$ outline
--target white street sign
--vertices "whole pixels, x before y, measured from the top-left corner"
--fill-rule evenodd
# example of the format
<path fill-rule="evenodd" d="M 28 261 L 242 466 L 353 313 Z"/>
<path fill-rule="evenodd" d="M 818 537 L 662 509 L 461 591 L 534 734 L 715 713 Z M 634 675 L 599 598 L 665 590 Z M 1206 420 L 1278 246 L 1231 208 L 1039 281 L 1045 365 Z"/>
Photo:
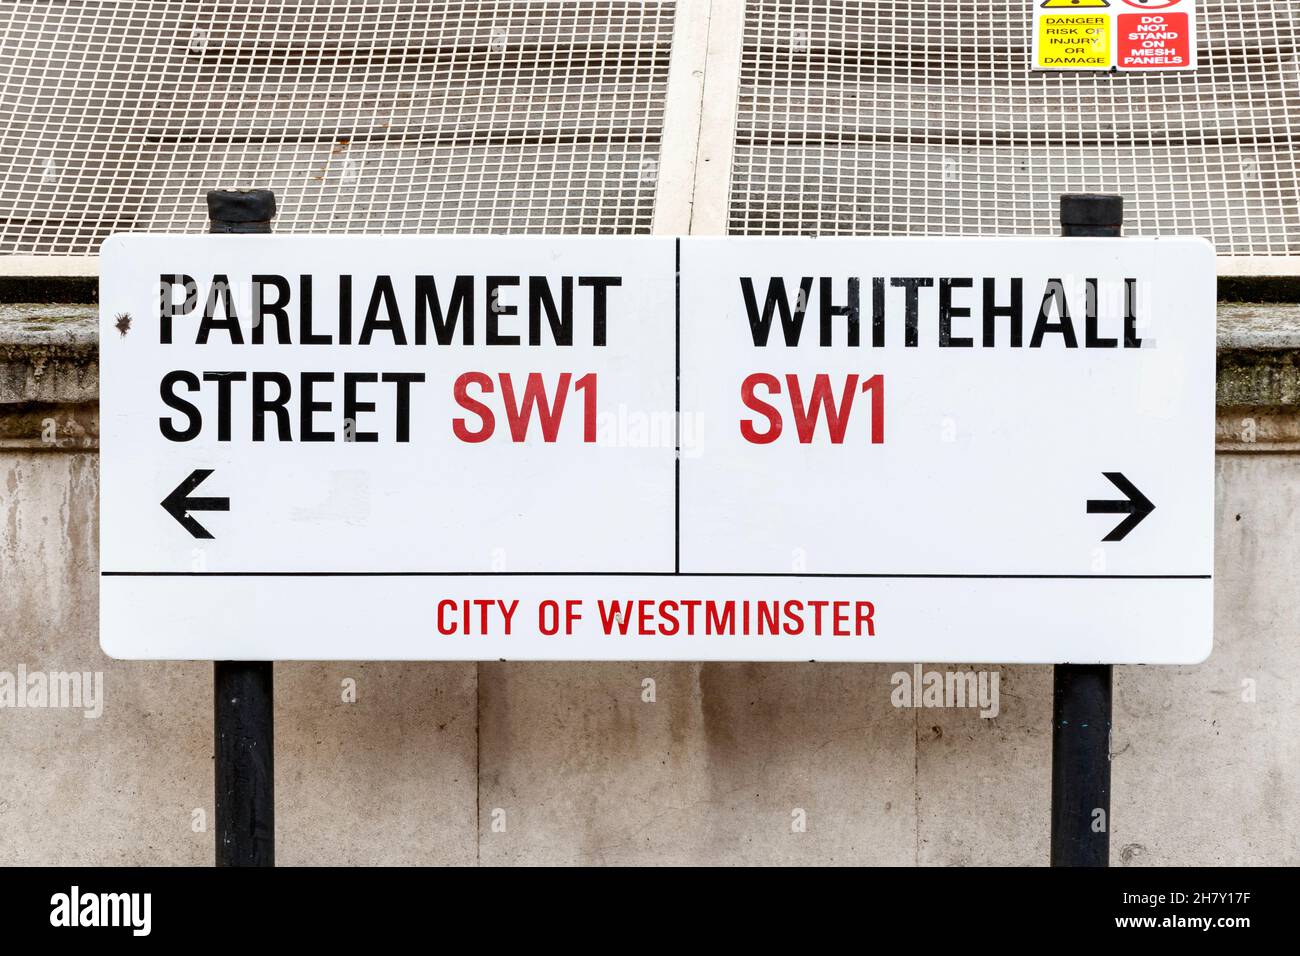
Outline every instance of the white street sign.
<path fill-rule="evenodd" d="M 101 644 L 115 657 L 172 659 L 620 659 L 1191 663 L 1209 655 L 1212 630 L 1215 260 L 1200 239 L 753 239 L 195 236 L 118 235 L 106 241 L 101 254 Z"/>

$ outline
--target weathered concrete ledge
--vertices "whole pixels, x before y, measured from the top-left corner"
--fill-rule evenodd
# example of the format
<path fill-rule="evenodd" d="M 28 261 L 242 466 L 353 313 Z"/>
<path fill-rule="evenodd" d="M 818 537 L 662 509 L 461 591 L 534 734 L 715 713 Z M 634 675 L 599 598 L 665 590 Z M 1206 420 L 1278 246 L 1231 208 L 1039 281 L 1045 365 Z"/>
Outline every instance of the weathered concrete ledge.
<path fill-rule="evenodd" d="M 77 304 L 0 304 L 0 449 L 63 450 L 95 449 L 98 445 L 98 306 Z M 1221 452 L 1300 452 L 1300 304 L 1220 303 L 1218 313 L 1218 362 L 1216 448 Z"/>
<path fill-rule="evenodd" d="M 0 405 L 12 405 L 27 402 L 72 403 L 98 400 L 97 310 L 95 306 L 0 304 Z"/>
<path fill-rule="evenodd" d="M 1218 315 L 1218 328 L 1216 448 L 1219 452 L 1300 452 L 1300 304 L 1254 304 L 1220 303 Z"/>
<path fill-rule="evenodd" d="M 99 447 L 97 307 L 91 305 L 26 304 L 0 304 L 0 450 L 11 449 L 70 451 Z"/>

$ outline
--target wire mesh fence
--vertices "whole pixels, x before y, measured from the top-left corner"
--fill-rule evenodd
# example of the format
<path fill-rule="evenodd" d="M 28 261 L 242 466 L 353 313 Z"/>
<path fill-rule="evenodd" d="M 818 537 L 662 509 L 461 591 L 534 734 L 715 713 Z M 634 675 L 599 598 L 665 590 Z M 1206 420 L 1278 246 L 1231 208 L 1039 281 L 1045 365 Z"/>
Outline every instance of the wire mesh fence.
<path fill-rule="evenodd" d="M 673 0 L 116 0 L 0 1 L 0 255 L 93 255 L 106 234 L 123 230 L 194 232 L 204 228 L 207 188 L 257 186 L 278 191 L 282 232 L 649 232 L 653 218 L 676 4 Z M 1054 234 L 1059 193 L 1101 189 L 1125 194 L 1129 234 L 1203 234 L 1226 256 L 1300 256 L 1300 48 L 1300 3 L 1293 0 L 1200 0 L 1199 66 L 1194 72 L 1150 74 L 1033 73 L 1029 68 L 1030 0 L 749 0 L 746 6 L 728 225 L 735 234 Z"/>
<path fill-rule="evenodd" d="M 279 195 L 281 232 L 647 232 L 651 224 L 675 3 L 646 0 L 259 0 L 253 2 L 31 0 L 0 4 L 0 254 L 93 255 L 105 235 L 122 230 L 194 232 L 205 225 L 204 191 L 210 188 L 270 187 Z"/>
<path fill-rule="evenodd" d="M 1126 231 L 1133 235 L 1194 234 L 1212 239 L 1222 255 L 1300 255 L 1300 169 L 1294 144 L 1300 128 L 1300 4 L 1291 0 L 1200 0 L 1199 68 L 1185 73 L 1035 73 L 1030 71 L 1030 0 L 752 0 L 747 4 L 729 221 L 731 233 L 863 234 L 1052 234 L 1058 231 L 1056 197 L 1063 192 L 1115 191 L 1127 196 Z"/>

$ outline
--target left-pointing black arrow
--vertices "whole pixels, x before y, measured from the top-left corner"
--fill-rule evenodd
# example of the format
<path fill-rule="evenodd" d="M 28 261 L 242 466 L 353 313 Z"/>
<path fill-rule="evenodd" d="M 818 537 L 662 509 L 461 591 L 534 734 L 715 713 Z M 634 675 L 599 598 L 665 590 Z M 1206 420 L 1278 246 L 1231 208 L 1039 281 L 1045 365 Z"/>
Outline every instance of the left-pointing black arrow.
<path fill-rule="evenodd" d="M 209 476 L 213 473 L 211 469 L 196 469 L 185 479 L 161 502 L 161 506 L 187 530 L 193 537 L 201 539 L 212 539 L 213 535 L 187 512 L 193 511 L 230 511 L 230 503 L 228 497 L 189 497 L 190 493 Z"/>
<path fill-rule="evenodd" d="M 1143 519 L 1155 509 L 1154 504 L 1139 491 L 1121 472 L 1104 472 L 1103 475 L 1108 479 L 1125 495 L 1127 500 L 1087 500 L 1087 513 L 1103 513 L 1126 514 L 1129 515 L 1101 540 L 1109 542 L 1123 540 Z"/>

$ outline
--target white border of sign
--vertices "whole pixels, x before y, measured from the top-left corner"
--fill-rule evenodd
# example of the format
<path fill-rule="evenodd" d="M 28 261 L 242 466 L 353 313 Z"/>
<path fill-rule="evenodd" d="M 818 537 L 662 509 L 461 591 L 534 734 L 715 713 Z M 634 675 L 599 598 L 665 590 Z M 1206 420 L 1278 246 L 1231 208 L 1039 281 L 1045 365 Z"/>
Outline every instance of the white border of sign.
<path fill-rule="evenodd" d="M 479 237 L 190 237 L 126 235 L 105 243 L 102 307 L 101 643 L 112 656 L 150 659 L 769 660 L 1195 663 L 1209 654 L 1212 634 L 1213 460 L 1215 329 L 1213 249 L 1200 239 L 731 239 Z M 680 415 L 706 414 L 724 422 L 698 460 L 677 447 L 568 449 L 564 441 L 473 453 L 428 431 L 402 449 L 250 445 L 209 435 L 177 445 L 158 436 L 160 368 L 237 368 L 242 360 L 285 370 L 422 363 L 441 376 L 487 356 L 516 369 L 598 368 L 629 403 L 676 402 Z M 331 346 L 199 346 L 182 334 L 164 346 L 148 316 L 157 307 L 159 270 L 191 272 L 202 289 L 216 270 L 338 274 L 452 275 L 476 268 L 530 275 L 581 270 L 624 270 L 628 295 L 610 321 L 609 348 L 541 348 L 525 355 L 487 349 L 333 351 Z M 1075 349 L 1050 338 L 1037 353 L 1025 348 L 937 348 L 929 310 L 919 344 L 901 342 L 903 287 L 888 285 L 889 339 L 845 348 L 783 342 L 756 349 L 737 278 L 784 276 L 792 289 L 809 272 L 829 275 L 838 298 L 849 275 L 931 276 L 1023 276 L 1034 308 L 1045 281 L 1082 304 L 1089 276 L 1101 276 L 1101 321 L 1120 322 L 1113 292 L 1136 282 L 1143 342 L 1132 348 Z M 734 428 L 740 382 L 755 373 L 884 371 L 891 383 L 885 442 L 878 448 L 859 431 L 838 447 L 824 436 L 759 451 Z M 829 623 L 816 634 L 762 633 L 759 627 L 667 631 L 664 601 L 680 619 L 693 601 L 755 606 L 774 599 L 825 608 Z M 369 475 L 367 510 L 355 522 L 307 510 L 285 519 L 285 483 L 320 497 L 336 455 L 360 456 Z M 218 532 L 195 569 L 192 542 L 162 501 L 181 477 L 201 468 L 220 476 L 195 493 L 231 495 L 231 513 L 195 514 Z M 1156 505 L 1130 540 L 1096 546 L 1118 515 L 1090 514 L 1092 498 L 1116 498 L 1103 470 L 1124 468 Z M 440 635 L 442 605 L 478 601 L 518 602 L 511 635 L 493 626 Z M 501 489 L 500 477 L 550 486 L 546 508 L 475 495 Z M 489 526 L 514 540 L 515 568 L 488 567 L 478 540 Z M 464 481 L 452 508 L 432 518 L 412 506 L 422 489 Z M 596 606 L 618 600 L 636 621 L 613 624 Z M 978 295 L 966 301 L 964 332 L 979 331 Z M 596 477 L 558 493 L 579 462 Z M 114 324 L 124 307 L 138 316 L 128 336 Z M 938 437 L 954 408 L 960 441 Z M 790 564 L 790 545 L 803 542 L 810 556 Z M 329 283 L 322 280 L 315 299 L 325 315 Z"/>

